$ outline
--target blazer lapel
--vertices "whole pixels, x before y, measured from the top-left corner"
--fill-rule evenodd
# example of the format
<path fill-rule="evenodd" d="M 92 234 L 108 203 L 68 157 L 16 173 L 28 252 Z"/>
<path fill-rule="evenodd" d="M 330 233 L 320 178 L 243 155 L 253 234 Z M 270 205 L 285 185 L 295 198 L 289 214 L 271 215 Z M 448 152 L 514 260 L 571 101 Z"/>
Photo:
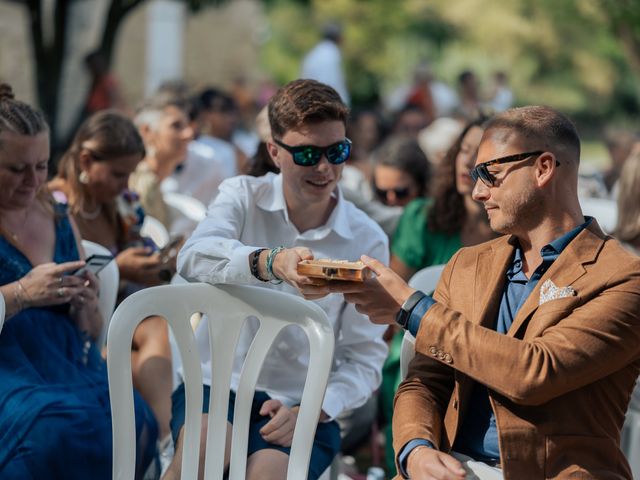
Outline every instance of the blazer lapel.
<path fill-rule="evenodd" d="M 505 236 L 498 242 L 493 243 L 489 249 L 480 252 L 477 258 L 476 269 L 474 280 L 474 289 L 473 320 L 486 327 L 493 328 L 497 317 L 498 310 L 504 287 L 506 269 L 514 254 L 514 238 Z"/>
<path fill-rule="evenodd" d="M 551 279 L 559 288 L 571 285 L 587 272 L 583 265 L 594 262 L 598 253 L 602 247 L 606 236 L 602 231 L 594 218 L 591 224 L 578 235 L 563 251 L 539 280 L 536 286 L 518 312 L 507 334 L 514 337 L 525 323 L 535 312 L 539 306 L 540 288 L 547 279 Z"/>

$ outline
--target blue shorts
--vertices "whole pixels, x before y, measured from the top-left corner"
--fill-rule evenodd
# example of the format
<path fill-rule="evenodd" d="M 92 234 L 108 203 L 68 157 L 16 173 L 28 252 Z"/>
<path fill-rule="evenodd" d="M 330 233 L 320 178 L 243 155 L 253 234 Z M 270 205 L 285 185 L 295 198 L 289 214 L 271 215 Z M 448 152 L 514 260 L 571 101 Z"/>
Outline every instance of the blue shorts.
<path fill-rule="evenodd" d="M 308 479 L 315 480 L 327 469 L 340 449 L 340 430 L 336 420 L 325 423 L 319 423 L 317 427 L 311 454 Z M 262 449 L 274 449 L 289 454 L 290 448 L 277 445 L 265 441 L 258 431 L 270 420 L 269 416 L 262 416 L 258 414 L 263 403 L 271 398 L 264 392 L 256 391 L 254 397 L 250 411 L 251 418 L 250 422 L 248 448 L 248 456 Z M 172 409 L 171 428 L 175 445 L 179 433 L 185 421 L 185 395 L 184 384 L 181 384 L 172 395 Z M 230 391 L 227 421 L 232 424 L 233 420 L 235 401 L 235 393 Z M 204 384 L 202 413 L 208 413 L 210 393 L 210 387 Z"/>

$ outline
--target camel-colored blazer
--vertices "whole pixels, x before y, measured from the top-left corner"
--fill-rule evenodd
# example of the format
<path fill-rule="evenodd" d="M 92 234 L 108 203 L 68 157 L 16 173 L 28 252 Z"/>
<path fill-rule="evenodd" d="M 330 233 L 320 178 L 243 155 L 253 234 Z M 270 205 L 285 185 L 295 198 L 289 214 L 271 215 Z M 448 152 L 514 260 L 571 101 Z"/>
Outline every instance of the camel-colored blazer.
<path fill-rule="evenodd" d="M 410 365 L 408 375 L 396 394 L 393 421 L 394 446 L 396 454 L 413 438 L 426 438 L 443 451 L 450 451 L 467 408 L 473 383 L 477 381 L 486 386 L 496 418 L 501 456 L 500 463 L 506 480 L 578 478 L 583 479 L 632 479 L 629 466 L 620 449 L 620 433 L 629 399 L 640 369 L 640 258 L 629 253 L 614 239 L 605 235 L 595 221 L 574 239 L 545 273 L 518 313 L 506 335 L 491 330 L 496 321 L 508 266 L 514 254 L 514 237 L 507 236 L 473 247 L 461 249 L 446 266 L 434 295 L 436 302 L 422 319 L 416 342 L 416 356 Z M 574 293 L 539 305 L 541 286 L 549 279 L 559 288 L 570 286 Z"/>

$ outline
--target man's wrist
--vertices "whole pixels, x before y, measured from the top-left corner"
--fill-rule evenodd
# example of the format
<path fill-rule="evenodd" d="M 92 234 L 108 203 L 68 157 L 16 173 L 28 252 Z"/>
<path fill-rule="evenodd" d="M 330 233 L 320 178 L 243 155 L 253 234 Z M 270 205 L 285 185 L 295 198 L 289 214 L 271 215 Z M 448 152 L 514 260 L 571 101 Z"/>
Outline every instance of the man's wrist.
<path fill-rule="evenodd" d="M 424 293 L 416 289 L 413 293 L 406 298 L 396 315 L 396 323 L 406 330 L 407 324 L 412 311 L 415 306 L 425 295 Z"/>

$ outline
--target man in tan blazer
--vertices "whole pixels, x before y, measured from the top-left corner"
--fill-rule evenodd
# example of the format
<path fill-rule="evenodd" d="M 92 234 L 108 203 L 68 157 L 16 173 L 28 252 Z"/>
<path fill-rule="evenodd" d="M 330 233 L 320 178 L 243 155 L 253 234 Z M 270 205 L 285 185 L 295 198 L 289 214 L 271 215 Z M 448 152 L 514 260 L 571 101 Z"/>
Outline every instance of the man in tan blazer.
<path fill-rule="evenodd" d="M 640 368 L 640 259 L 626 252 L 617 241 L 603 233 L 594 219 L 583 217 L 577 197 L 577 179 L 580 145 L 574 126 L 565 116 L 548 107 L 526 107 L 505 111 L 494 118 L 485 131 L 471 176 L 475 182 L 473 197 L 484 204 L 492 229 L 505 235 L 490 242 L 460 250 L 447 265 L 433 297 L 415 291 L 390 270 L 367 256 L 362 258 L 375 272 L 377 277 L 362 284 L 333 283 L 327 287 L 309 287 L 309 294 L 340 291 L 375 323 L 399 323 L 416 335 L 416 355 L 396 396 L 393 422 L 394 444 L 401 476 L 417 479 L 463 479 L 467 473 L 457 458 L 480 460 L 490 470 L 508 480 L 565 478 L 596 479 L 631 478 L 630 468 L 620 449 L 620 433 L 629 398 Z"/>

